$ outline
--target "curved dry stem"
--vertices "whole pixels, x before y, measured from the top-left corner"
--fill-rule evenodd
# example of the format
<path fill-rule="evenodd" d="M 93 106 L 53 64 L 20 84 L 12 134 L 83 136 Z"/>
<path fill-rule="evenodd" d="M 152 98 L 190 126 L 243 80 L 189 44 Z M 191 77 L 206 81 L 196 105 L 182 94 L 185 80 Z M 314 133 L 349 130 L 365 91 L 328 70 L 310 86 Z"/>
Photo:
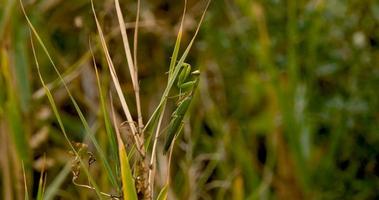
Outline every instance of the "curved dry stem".
<path fill-rule="evenodd" d="M 135 71 L 135 77 L 137 82 L 138 88 L 138 89 L 136 92 L 135 90 L 136 102 L 138 118 L 138 130 L 141 135 L 142 138 L 144 138 L 143 127 L 143 121 L 141 107 L 139 91 L 138 70 L 137 52 L 138 42 L 138 33 L 140 9 L 140 0 L 138 0 L 137 3 L 137 13 L 135 25 L 134 38 L 133 54 Z"/>
<path fill-rule="evenodd" d="M 88 185 L 78 183 L 74 180 L 76 180 L 74 176 L 71 182 L 75 185 L 79 187 L 80 187 L 96 191 L 96 189 L 95 188 Z M 109 197 L 109 198 L 117 200 L 122 199 L 122 197 L 110 194 L 103 192 L 100 191 L 99 193 L 104 196 Z"/>
<path fill-rule="evenodd" d="M 154 182 L 153 180 L 154 176 L 152 176 L 153 171 L 155 167 L 154 163 L 155 163 L 156 152 L 157 144 L 158 139 L 160 130 L 161 123 L 163 118 L 165 109 L 165 104 L 163 107 L 162 113 L 160 116 L 154 138 L 153 146 L 150 163 L 149 168 L 148 179 L 148 183 L 150 187 L 151 195 L 152 197 L 153 195 L 153 188 Z"/>

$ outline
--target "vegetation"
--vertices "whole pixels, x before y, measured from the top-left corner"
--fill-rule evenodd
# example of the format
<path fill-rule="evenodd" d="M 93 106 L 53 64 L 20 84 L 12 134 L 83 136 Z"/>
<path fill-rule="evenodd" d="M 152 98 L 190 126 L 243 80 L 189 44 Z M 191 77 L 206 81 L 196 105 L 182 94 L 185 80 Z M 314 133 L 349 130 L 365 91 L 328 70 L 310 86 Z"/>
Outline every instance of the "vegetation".
<path fill-rule="evenodd" d="M 0 0 L 0 199 L 263 199 L 379 199 L 379 97 L 377 93 L 379 82 L 378 54 L 379 49 L 379 2 L 366 0 L 355 1 L 295 0 L 278 1 L 248 0 L 179 1 L 59 0 L 20 1 L 14 0 Z"/>

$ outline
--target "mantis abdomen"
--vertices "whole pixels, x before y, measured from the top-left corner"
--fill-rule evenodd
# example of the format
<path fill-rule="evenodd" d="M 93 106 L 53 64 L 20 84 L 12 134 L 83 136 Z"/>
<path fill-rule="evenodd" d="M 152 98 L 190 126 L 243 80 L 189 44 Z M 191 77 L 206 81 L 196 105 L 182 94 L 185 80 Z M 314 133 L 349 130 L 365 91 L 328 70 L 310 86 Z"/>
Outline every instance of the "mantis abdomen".
<path fill-rule="evenodd" d="M 192 95 L 184 98 L 180 103 L 177 108 L 173 113 L 171 118 L 171 122 L 170 123 L 167 131 L 167 135 L 164 146 L 164 154 L 166 154 L 171 145 L 172 142 L 175 136 L 180 133 L 182 126 L 182 122 L 185 114 L 189 107 L 190 103 L 192 99 Z"/>

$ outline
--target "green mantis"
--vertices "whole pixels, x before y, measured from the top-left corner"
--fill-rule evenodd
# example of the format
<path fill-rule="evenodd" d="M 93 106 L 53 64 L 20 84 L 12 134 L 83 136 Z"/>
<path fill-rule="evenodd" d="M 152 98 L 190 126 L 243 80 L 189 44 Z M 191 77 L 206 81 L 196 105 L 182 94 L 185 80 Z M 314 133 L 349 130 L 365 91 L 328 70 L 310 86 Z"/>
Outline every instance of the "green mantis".
<path fill-rule="evenodd" d="M 179 134 L 183 126 L 183 119 L 190 105 L 191 101 L 193 97 L 193 94 L 197 87 L 199 80 L 200 71 L 198 70 L 191 72 L 191 66 L 185 62 L 181 67 L 182 68 L 177 81 L 177 86 L 180 90 L 179 98 L 179 102 L 177 104 L 176 110 L 172 113 L 170 122 L 167 130 L 167 134 L 164 146 L 164 154 L 166 154 L 171 145 L 174 138 L 176 136 Z"/>

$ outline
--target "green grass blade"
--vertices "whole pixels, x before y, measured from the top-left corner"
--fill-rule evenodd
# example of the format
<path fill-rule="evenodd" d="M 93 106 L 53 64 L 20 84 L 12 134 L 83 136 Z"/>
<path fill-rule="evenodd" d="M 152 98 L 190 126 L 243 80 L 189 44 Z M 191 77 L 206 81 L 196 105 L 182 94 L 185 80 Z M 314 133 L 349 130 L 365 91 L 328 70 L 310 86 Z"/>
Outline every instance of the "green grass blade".
<path fill-rule="evenodd" d="M 36 199 L 38 200 L 42 200 L 44 199 L 44 195 L 46 183 L 46 175 L 45 170 L 46 156 L 44 156 L 44 162 L 41 172 L 38 186 L 37 197 Z"/>
<path fill-rule="evenodd" d="M 113 186 L 117 187 L 118 188 L 119 187 L 109 163 L 106 158 L 105 154 L 97 141 L 89 126 L 88 123 L 85 118 L 78 105 L 71 95 L 70 96 L 75 108 L 78 113 L 80 119 L 84 126 L 86 132 L 94 146 L 98 153 L 101 160 L 107 172 L 108 176 L 109 179 Z"/>
<path fill-rule="evenodd" d="M 90 174 L 87 168 L 85 163 L 81 158 L 76 150 L 71 143 L 66 132 L 62 119 L 59 113 L 53 97 L 50 91 L 46 85 L 43 78 L 42 77 L 40 70 L 39 64 L 37 59 L 35 50 L 32 38 L 32 36 L 30 36 L 34 59 L 35 59 L 35 63 L 37 68 L 37 72 L 41 83 L 44 88 L 45 88 L 45 92 L 47 96 L 52 109 L 55 116 L 58 122 L 60 128 L 68 145 L 69 145 L 74 154 L 79 157 L 79 160 L 81 165 L 91 184 L 95 189 L 95 191 L 97 195 L 101 200 L 103 198 L 102 197 L 99 189 L 93 178 Z"/>
<path fill-rule="evenodd" d="M 114 126 L 117 138 L 118 144 L 118 150 L 120 162 L 121 174 L 122 188 L 123 196 L 124 200 L 138 200 L 137 196 L 134 180 L 127 155 L 124 144 L 121 138 L 120 132 L 119 132 L 114 112 L 113 103 L 112 106 L 112 113 Z"/>
<path fill-rule="evenodd" d="M 161 190 L 157 198 L 157 200 L 165 200 L 167 199 L 168 189 L 169 188 L 167 183 Z"/>
<path fill-rule="evenodd" d="M 122 184 L 123 195 L 125 200 L 137 200 L 137 194 L 135 188 L 134 181 L 131 170 L 130 166 L 126 152 L 125 148 L 122 142 L 121 144 L 120 142 L 119 146 L 120 166 L 121 170 Z"/>
<path fill-rule="evenodd" d="M 108 175 L 108 177 L 113 186 L 117 187 L 118 188 L 119 187 L 115 177 L 108 161 L 107 160 L 105 155 L 92 132 L 82 112 L 71 93 L 66 84 L 62 76 L 56 66 L 41 38 L 28 17 L 21 2 L 21 7 L 25 17 L 33 33 L 44 52 L 48 58 L 59 78 L 62 82 L 68 94 L 83 125 L 85 129 L 86 137 L 87 135 L 93 144 L 96 150 L 99 155 L 101 162 L 104 166 Z M 46 89 L 48 89 L 47 86 Z"/>
<path fill-rule="evenodd" d="M 99 93 L 100 100 L 103 117 L 107 135 L 110 146 L 113 159 L 117 162 L 115 163 L 119 163 L 117 152 L 118 150 L 116 139 L 114 133 L 112 129 L 111 123 L 109 118 L 106 106 L 104 95 L 102 89 L 101 83 L 98 70 L 97 71 L 97 66 L 93 54 L 92 49 L 90 44 L 90 47 L 93 61 L 93 65 L 94 65 L 97 82 Z M 116 171 L 118 171 L 117 164 L 116 166 Z"/>
<path fill-rule="evenodd" d="M 11 134 L 10 134 L 15 145 L 18 156 L 25 164 L 27 169 L 30 167 L 30 160 L 28 147 L 27 143 L 26 132 L 22 122 L 23 121 L 21 113 L 21 110 L 19 106 L 18 99 L 15 92 L 16 90 L 15 85 L 14 87 L 13 77 L 11 73 L 11 67 L 9 61 L 10 56 L 6 50 L 2 48 L 0 53 L 1 63 L 1 67 L 2 73 L 4 77 L 5 87 L 7 88 L 1 88 L 6 91 L 5 96 L 6 97 L 5 102 L 5 106 L 4 110 L 7 115 L 8 120 L 7 121 L 11 130 Z"/>
<path fill-rule="evenodd" d="M 86 66 L 84 65 L 91 57 L 91 52 L 92 51 L 88 50 L 80 56 L 80 58 L 74 63 L 67 67 L 64 73 L 62 73 L 62 76 L 66 83 L 69 83 L 79 75 L 81 70 L 81 66 Z M 52 90 L 61 86 L 62 86 L 62 82 L 60 78 L 59 77 L 54 80 L 46 84 L 50 90 Z M 34 92 L 32 97 L 35 99 L 39 99 L 42 96 L 44 96 L 44 88 L 41 88 Z M 109 34 L 105 37 L 106 42 L 107 41 L 111 39 L 117 34 L 114 33 L 117 33 L 116 29 Z M 92 48 L 91 46 L 93 52 L 97 50 L 100 46 L 100 42 L 96 41 Z"/>
<path fill-rule="evenodd" d="M 1 17 L 0 15 L 0 38 L 3 38 L 5 34 L 7 29 L 6 28 L 8 22 L 9 24 L 9 21 L 14 14 L 14 9 L 16 4 L 16 0 L 8 0 L 6 4 L 5 2 L 5 5 L 2 5 L 4 9 L 3 11 L 5 12 L 1 13 L 0 12 Z M 1 2 L 4 3 L 4 1 Z"/>
<path fill-rule="evenodd" d="M 29 110 L 31 94 L 30 84 L 28 75 L 28 71 L 27 48 L 27 28 L 19 23 L 18 20 L 14 20 L 15 34 L 14 33 L 15 39 L 15 44 L 14 52 L 15 56 L 13 60 L 15 64 L 14 68 L 15 74 L 15 79 L 19 93 L 20 104 L 23 112 L 27 112 Z"/>
<path fill-rule="evenodd" d="M 69 174 L 71 171 L 71 166 L 72 165 L 68 164 L 64 166 L 64 167 L 55 178 L 48 186 L 46 189 L 46 191 L 44 197 L 45 200 L 49 200 L 54 199 L 54 198 L 60 187 L 66 179 L 66 178 Z"/>
<path fill-rule="evenodd" d="M 29 194 L 27 184 L 25 169 L 23 161 L 22 163 L 23 176 L 24 186 L 25 198 L 23 199 L 28 200 L 29 200 Z"/>
<path fill-rule="evenodd" d="M 180 26 L 177 37 L 175 44 L 175 46 L 172 55 L 169 68 L 169 80 L 170 78 L 171 77 L 174 70 L 175 65 L 178 55 L 180 47 L 181 39 L 183 31 L 183 27 L 186 11 L 187 4 L 187 0 L 185 2 L 182 18 L 181 21 Z"/>
<path fill-rule="evenodd" d="M 177 37 L 174 48 L 171 58 L 169 69 L 169 72 L 168 79 L 169 81 L 172 77 L 179 51 L 180 47 L 181 40 L 183 29 L 184 20 L 186 12 L 186 7 L 187 1 L 185 1 L 184 9 L 181 21 L 180 27 L 178 32 Z M 146 131 L 150 124 L 156 120 L 158 115 L 162 115 L 161 102 L 160 102 L 159 106 L 156 109 L 146 124 L 144 128 L 144 133 Z M 151 137 L 149 138 L 148 138 L 147 142 L 150 143 L 150 141 Z"/>
<path fill-rule="evenodd" d="M 210 0 L 209 0 L 204 10 L 199 23 L 195 32 L 191 40 L 177 64 L 176 64 L 171 76 L 169 76 L 169 80 L 167 85 L 162 96 L 161 100 L 159 104 L 146 124 L 144 131 L 145 131 L 150 124 L 152 120 L 156 118 L 156 116 L 160 115 L 161 113 L 161 109 L 162 105 L 166 102 L 168 96 L 175 81 L 178 76 L 180 71 L 180 67 L 184 62 L 187 57 L 190 50 L 195 40 L 205 16 L 205 14 L 210 4 Z M 180 44 L 176 44 L 176 46 L 178 45 Z"/>
<path fill-rule="evenodd" d="M 44 196 L 46 176 L 44 172 L 42 170 L 40 177 L 38 188 L 37 197 L 36 199 L 38 200 L 42 200 L 45 198 L 43 198 Z"/>

